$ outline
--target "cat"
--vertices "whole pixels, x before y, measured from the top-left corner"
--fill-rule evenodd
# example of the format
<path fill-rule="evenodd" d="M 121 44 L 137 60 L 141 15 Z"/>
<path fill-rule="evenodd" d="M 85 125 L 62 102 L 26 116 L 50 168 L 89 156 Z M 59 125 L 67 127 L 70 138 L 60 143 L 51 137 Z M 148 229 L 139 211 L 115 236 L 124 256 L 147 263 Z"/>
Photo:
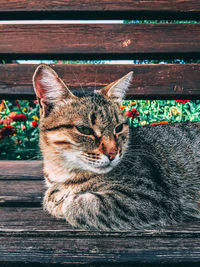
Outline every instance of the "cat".
<path fill-rule="evenodd" d="M 40 108 L 40 146 L 44 160 L 44 176 L 48 187 L 45 194 L 43 203 L 44 209 L 57 218 L 63 218 L 75 228 L 111 231 L 138 229 L 146 229 L 150 227 L 170 225 L 200 218 L 200 123 L 180 123 L 152 126 L 146 126 L 129 129 L 127 121 L 120 108 L 120 104 L 125 95 L 133 76 L 131 72 L 100 90 L 78 96 L 72 93 L 52 68 L 46 65 L 40 65 L 36 70 L 33 77 L 33 83 Z"/>

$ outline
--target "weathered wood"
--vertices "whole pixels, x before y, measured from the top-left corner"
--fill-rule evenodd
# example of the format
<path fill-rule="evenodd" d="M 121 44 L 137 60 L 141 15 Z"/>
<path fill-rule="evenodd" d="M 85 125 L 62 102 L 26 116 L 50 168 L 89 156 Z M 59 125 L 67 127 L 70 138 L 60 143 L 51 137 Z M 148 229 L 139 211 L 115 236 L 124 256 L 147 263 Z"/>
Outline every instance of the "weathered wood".
<path fill-rule="evenodd" d="M 0 161 L 0 180 L 41 180 L 43 176 L 42 171 L 42 162 L 40 161 L 13 161 L 9 160 L 11 161 Z"/>
<path fill-rule="evenodd" d="M 1 19 L 26 19 L 41 18 L 39 19 L 47 18 L 52 19 L 52 17 L 58 19 L 67 19 L 71 18 L 76 19 L 86 18 L 85 19 L 97 18 L 101 19 L 116 18 L 116 19 L 127 18 L 133 19 L 133 17 L 138 18 L 165 18 L 166 16 L 177 19 L 178 18 L 200 18 L 198 17 L 200 10 L 200 5 L 199 1 L 191 0 L 176 0 L 172 1 L 166 0 L 151 0 L 147 1 L 137 0 L 118 0 L 116 1 L 102 0 L 100 4 L 98 0 L 56 0 L 58 1 L 45 0 L 41 1 L 37 0 L 33 1 L 19 0 L 0 0 L 0 9 Z"/>
<path fill-rule="evenodd" d="M 45 184 L 42 173 L 42 161 L 0 161 L 0 207 L 5 206 L 23 206 L 36 207 L 41 206 L 42 200 L 44 194 L 45 188 Z"/>
<path fill-rule="evenodd" d="M 61 263 L 76 264 L 77 262 L 91 264 L 112 264 L 116 263 L 134 265 L 151 263 L 154 265 L 164 263 L 168 264 L 177 262 L 182 263 L 200 263 L 200 226 L 199 222 L 164 228 L 134 231 L 106 232 L 88 231 L 77 229 L 73 229 L 63 220 L 58 220 L 47 214 L 41 208 L 9 207 L 0 207 L 0 262 L 1 266 L 8 266 L 12 264 L 23 263 L 27 262 L 32 263 Z M 35 204 L 40 202 L 43 194 L 44 188 L 42 181 L 26 180 L 22 176 L 22 180 L 13 181 L 8 179 L 0 181 L 0 198 L 3 204 L 14 201 L 15 204 L 21 202 L 22 204 L 31 203 Z M 30 177 L 40 175 L 34 168 L 41 168 L 41 163 L 38 161 L 34 162 L 4 161 L 0 162 L 0 173 L 7 167 L 10 178 L 15 175 L 11 168 L 15 169 L 17 176 L 22 173 L 22 168 L 24 163 L 24 173 Z M 31 171 L 28 172 L 29 166 Z"/>
<path fill-rule="evenodd" d="M 59 220 L 48 214 L 40 208 L 30 207 L 32 208 L 22 207 L 0 207 L 0 235 L 3 235 L 4 232 L 26 232 L 31 231 L 29 232 L 36 231 L 40 232 L 45 231 L 64 231 L 68 230 L 72 231 L 73 230 L 71 226 L 64 220 L 59 219 Z"/>
<path fill-rule="evenodd" d="M 0 262 L 26 262 L 77 263 L 88 263 L 93 264 L 98 263 L 127 263 L 131 264 L 146 263 L 172 263 L 177 262 L 182 263 L 187 262 L 194 263 L 192 262 L 200 263 L 200 235 L 199 230 L 196 232 L 177 230 L 160 230 L 108 232 L 73 230 L 48 230 L 48 226 L 46 230 L 24 230 L 19 227 L 19 230 L 15 229 L 6 229 L 0 232 Z"/>
<path fill-rule="evenodd" d="M 50 0 L 42 0 L 42 4 L 40 0 L 29 1 L 29 3 L 25 0 L 10 0 L 8 1 L 4 0 L 0 0 L 0 11 L 6 12 L 17 11 L 70 11 L 123 11 L 121 10 L 128 11 L 163 11 L 192 12 L 190 11 L 196 12 L 200 11 L 200 5 L 199 1 L 191 0 L 175 0 L 171 1 L 167 0 L 150 0 L 146 1 L 138 0 L 102 0 L 101 4 L 96 0 L 58 0 L 54 1 Z"/>
<path fill-rule="evenodd" d="M 59 219 L 55 218 L 40 208 L 36 207 L 29 208 L 25 207 L 0 207 L 0 235 L 4 235 L 4 233 L 15 232 L 25 233 L 38 231 L 43 233 L 48 232 L 54 233 L 55 229 L 57 232 L 66 231 L 76 231 L 75 235 L 80 235 L 85 236 L 89 235 L 89 232 L 91 233 L 91 236 L 100 235 L 101 232 L 96 231 L 90 231 L 83 230 L 79 229 L 74 229 L 63 219 Z M 179 233 L 183 237 L 192 237 L 194 234 L 196 237 L 200 237 L 200 221 L 193 222 L 187 223 L 171 226 L 153 228 L 148 230 L 140 230 L 116 232 L 111 231 L 113 235 L 134 237 L 139 236 L 154 236 L 160 237 L 167 236 L 178 237 Z M 102 232 L 104 235 L 109 233 L 107 232 Z M 67 235 L 72 234 L 71 232 Z"/>
<path fill-rule="evenodd" d="M 107 263 L 109 262 L 134 263 L 163 262 L 167 263 L 176 262 L 200 262 L 200 223 L 155 229 L 134 231 L 108 232 L 88 231 L 76 229 L 72 229 L 64 220 L 58 220 L 46 214 L 40 208 L 1 208 L 0 217 L 0 261 L 9 262 L 27 261 L 32 262 L 59 262 L 73 263 L 80 262 L 93 264 L 97 262 Z"/>
<path fill-rule="evenodd" d="M 7 180 L 3 181 L 1 179 L 0 184 L 0 206 L 40 206 L 41 204 L 43 195 L 45 190 L 45 186 L 43 181 L 32 180 L 28 181 L 23 180 L 21 181 L 11 181 Z"/>
<path fill-rule="evenodd" d="M 99 89 L 129 72 L 134 71 L 132 84 L 127 94 L 129 97 L 145 99 L 150 97 L 153 98 L 182 98 L 186 97 L 191 99 L 200 97 L 200 64 L 171 64 L 139 65 L 107 65 L 103 64 L 87 65 L 51 65 L 72 91 L 79 90 L 82 88 L 87 91 L 93 91 L 94 88 Z M 28 65 L 9 64 L 5 65 L 0 65 L 0 96 L 6 98 L 35 98 L 35 95 L 32 84 L 32 77 L 37 65 Z"/>
<path fill-rule="evenodd" d="M 14 59 L 19 58 L 46 58 L 51 59 L 55 58 L 98 59 L 108 58 L 117 59 L 152 58 L 175 57 L 181 57 L 198 58 L 200 54 L 200 24 L 196 23 L 192 24 L 167 24 L 163 23 L 153 24 L 139 24 L 134 24 L 47 24 L 25 25 L 21 24 L 17 25 L 0 25 L 0 57 L 5 59 L 10 58 Z"/>

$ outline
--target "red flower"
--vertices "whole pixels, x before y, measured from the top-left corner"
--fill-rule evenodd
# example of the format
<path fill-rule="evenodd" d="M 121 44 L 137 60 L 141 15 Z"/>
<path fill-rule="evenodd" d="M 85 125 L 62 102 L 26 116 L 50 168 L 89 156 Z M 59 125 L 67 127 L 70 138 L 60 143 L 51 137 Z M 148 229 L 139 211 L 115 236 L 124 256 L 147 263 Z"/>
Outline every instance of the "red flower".
<path fill-rule="evenodd" d="M 184 104 L 190 101 L 191 100 L 174 100 L 179 103 Z"/>
<path fill-rule="evenodd" d="M 7 136 L 11 136 L 15 134 L 16 132 L 15 128 L 13 126 L 9 125 L 8 125 L 6 126 L 5 126 L 1 128 L 0 129 L 0 138 L 6 137 Z"/>
<path fill-rule="evenodd" d="M 23 114 L 16 114 L 16 115 L 12 117 L 13 121 L 18 122 L 22 122 L 27 120 L 27 116 Z"/>
<path fill-rule="evenodd" d="M 37 104 L 38 102 L 38 100 L 34 100 L 34 104 Z"/>
<path fill-rule="evenodd" d="M 36 121 L 32 121 L 32 126 L 34 127 L 38 127 L 38 123 Z"/>
<path fill-rule="evenodd" d="M 141 114 L 136 110 L 138 109 L 132 108 L 131 110 L 126 112 L 126 116 L 131 118 L 135 118 Z"/>

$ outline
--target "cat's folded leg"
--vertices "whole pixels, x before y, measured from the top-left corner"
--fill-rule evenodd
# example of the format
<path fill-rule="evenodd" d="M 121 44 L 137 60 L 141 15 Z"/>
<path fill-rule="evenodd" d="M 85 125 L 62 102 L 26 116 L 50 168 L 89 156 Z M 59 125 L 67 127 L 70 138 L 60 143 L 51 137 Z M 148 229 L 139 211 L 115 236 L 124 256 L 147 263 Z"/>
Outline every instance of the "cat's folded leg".
<path fill-rule="evenodd" d="M 77 228 L 94 229 L 100 229 L 109 230 L 111 226 L 106 224 L 106 219 L 102 218 L 100 213 L 101 205 L 100 200 L 94 193 L 86 192 L 82 192 L 76 193 L 70 192 L 69 188 L 65 184 L 59 183 L 61 184 L 56 184 L 48 189 L 45 194 L 43 202 L 44 209 L 54 216 L 58 218 L 65 218 L 68 223 Z"/>
<path fill-rule="evenodd" d="M 45 193 L 45 195 L 43 201 L 43 205 L 44 209 L 48 211 L 49 213 L 58 218 L 64 218 L 64 216 L 62 210 L 63 203 L 66 196 L 63 191 L 58 184 L 51 186 Z"/>
<path fill-rule="evenodd" d="M 124 217 L 120 216 L 119 212 L 113 212 L 117 208 L 112 205 L 112 201 L 108 199 L 108 194 L 101 192 L 91 192 L 87 191 L 77 192 L 76 193 L 69 189 L 69 187 L 64 184 L 60 183 L 55 185 L 51 187 L 46 191 L 43 203 L 44 209 L 54 216 L 58 218 L 65 218 L 67 222 L 76 228 L 99 230 L 116 230 L 125 228 L 130 229 L 131 227 L 129 219 Z"/>

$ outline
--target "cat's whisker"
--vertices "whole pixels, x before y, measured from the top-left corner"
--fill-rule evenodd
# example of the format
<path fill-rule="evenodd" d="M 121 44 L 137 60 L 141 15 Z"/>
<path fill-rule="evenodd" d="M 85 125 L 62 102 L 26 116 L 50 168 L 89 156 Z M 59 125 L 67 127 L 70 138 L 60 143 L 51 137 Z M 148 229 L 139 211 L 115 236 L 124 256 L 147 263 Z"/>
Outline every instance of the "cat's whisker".
<path fill-rule="evenodd" d="M 83 151 L 82 155 L 83 155 L 90 158 L 98 158 L 98 160 L 101 156 L 99 154 L 93 153 L 84 153 Z"/>
<path fill-rule="evenodd" d="M 89 160 L 98 161 L 102 159 L 100 158 L 96 158 L 85 156 L 83 156 L 84 158 Z"/>
<path fill-rule="evenodd" d="M 98 165 L 96 164 L 100 164 L 103 163 L 99 160 L 96 160 L 85 158 L 81 158 L 88 164 L 92 164 L 94 166 Z"/>
<path fill-rule="evenodd" d="M 96 82 L 98 69 L 96 67 L 95 72 L 95 79 L 94 84 L 95 82 L 94 91 L 93 90 L 94 94 L 96 90 Z"/>
<path fill-rule="evenodd" d="M 71 65 L 70 68 L 76 80 L 79 84 L 82 92 L 85 97 L 86 97 L 86 94 L 82 86 L 82 85 L 79 80 L 77 76 L 74 71 L 73 72 Z"/>

